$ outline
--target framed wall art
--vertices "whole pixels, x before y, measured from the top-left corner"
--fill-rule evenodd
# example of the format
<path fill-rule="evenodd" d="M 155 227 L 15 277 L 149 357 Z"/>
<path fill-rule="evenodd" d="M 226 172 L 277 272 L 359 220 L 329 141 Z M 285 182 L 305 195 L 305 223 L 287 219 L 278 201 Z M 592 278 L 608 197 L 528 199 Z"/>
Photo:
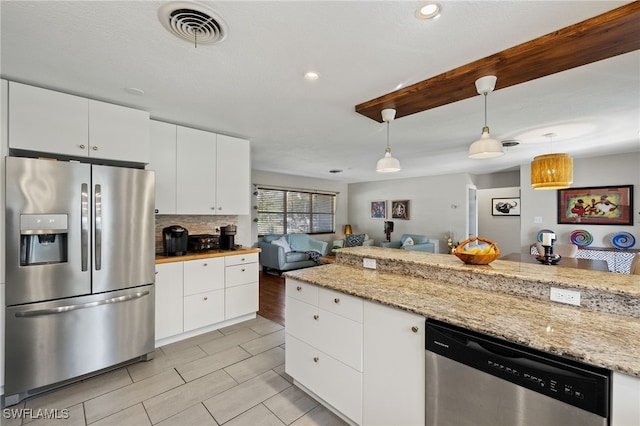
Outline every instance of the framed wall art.
<path fill-rule="evenodd" d="M 410 220 L 410 200 L 396 200 L 391 202 L 391 219 Z"/>
<path fill-rule="evenodd" d="M 491 212 L 492 216 L 520 216 L 520 200 L 519 196 L 514 198 L 492 198 L 492 210 Z"/>
<path fill-rule="evenodd" d="M 557 192 L 558 224 L 620 225 L 633 225 L 633 185 L 622 185 L 620 186 L 610 186 L 575 188 L 562 189 Z"/>
<path fill-rule="evenodd" d="M 387 205 L 386 200 L 377 200 L 371 202 L 370 209 L 371 219 L 386 219 L 387 215 L 387 208 L 386 210 Z"/>

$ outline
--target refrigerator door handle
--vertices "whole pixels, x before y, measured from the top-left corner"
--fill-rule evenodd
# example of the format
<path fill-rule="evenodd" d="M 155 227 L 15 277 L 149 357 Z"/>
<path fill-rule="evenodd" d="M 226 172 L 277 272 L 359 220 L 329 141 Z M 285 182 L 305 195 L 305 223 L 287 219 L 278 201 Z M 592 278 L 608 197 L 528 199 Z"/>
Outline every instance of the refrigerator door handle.
<path fill-rule="evenodd" d="M 20 311 L 15 313 L 15 317 L 33 317 L 63 313 L 64 313 L 76 310 L 96 307 L 101 305 L 119 303 L 141 298 L 149 295 L 150 291 L 141 291 L 133 294 L 115 297 L 107 299 L 85 303 L 84 304 L 70 305 L 46 309 L 39 309 L 27 311 Z"/>
<path fill-rule="evenodd" d="M 89 223 L 89 204 L 88 183 L 82 183 L 81 186 L 81 271 L 88 271 L 88 257 Z"/>
<path fill-rule="evenodd" d="M 94 246 L 95 258 L 95 270 L 101 270 L 101 262 L 102 240 L 102 200 L 101 185 L 96 183 L 95 188 L 94 197 L 95 227 Z"/>

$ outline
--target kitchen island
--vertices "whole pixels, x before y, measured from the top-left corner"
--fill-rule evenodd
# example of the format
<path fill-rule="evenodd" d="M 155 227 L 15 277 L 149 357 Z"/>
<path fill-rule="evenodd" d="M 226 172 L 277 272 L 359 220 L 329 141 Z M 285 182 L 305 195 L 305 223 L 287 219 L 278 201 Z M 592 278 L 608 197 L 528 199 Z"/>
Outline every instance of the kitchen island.
<path fill-rule="evenodd" d="M 635 406 L 640 395 L 640 284 L 640 276 L 636 276 L 497 260 L 486 266 L 464 265 L 456 256 L 425 253 L 403 252 L 375 247 L 358 247 L 338 250 L 336 263 L 287 273 L 287 303 L 300 297 L 298 287 L 304 291 L 304 284 L 312 284 L 320 293 L 342 294 L 364 301 L 365 314 L 360 317 L 365 343 L 361 364 L 354 363 L 353 369 L 361 374 L 361 382 L 367 384 L 367 307 L 386 306 L 395 312 L 434 319 L 547 352 L 608 369 L 614 371 L 614 389 L 618 378 L 634 389 Z M 580 307 L 549 301 L 550 287 L 580 291 Z M 367 413 L 370 408 L 365 384 L 362 413 L 348 416 L 355 423 L 367 423 Z M 287 351 L 290 339 L 294 350 L 302 333 L 293 328 L 293 336 L 288 332 Z M 364 258 L 370 264 L 375 262 L 375 270 L 362 267 Z M 410 350 L 425 352 L 419 342 Z M 614 393 L 614 414 L 619 401 Z M 399 364 L 394 367 L 400 371 L 407 366 Z M 287 353 L 287 370 L 292 360 Z M 412 327 L 425 327 L 423 323 Z M 640 415 L 636 410 L 631 415 Z"/>

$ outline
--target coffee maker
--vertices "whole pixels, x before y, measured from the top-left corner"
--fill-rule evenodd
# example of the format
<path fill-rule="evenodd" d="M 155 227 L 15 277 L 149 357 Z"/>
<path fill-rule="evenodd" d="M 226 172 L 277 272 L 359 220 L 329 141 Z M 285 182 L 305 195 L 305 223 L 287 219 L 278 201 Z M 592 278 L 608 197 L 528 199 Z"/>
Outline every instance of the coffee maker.
<path fill-rule="evenodd" d="M 163 228 L 162 235 L 164 251 L 166 256 L 181 256 L 187 254 L 188 240 L 188 230 L 182 226 L 176 225 Z"/>
<path fill-rule="evenodd" d="M 234 225 L 229 225 L 220 228 L 220 248 L 223 250 L 235 250 L 235 238 L 237 227 Z"/>

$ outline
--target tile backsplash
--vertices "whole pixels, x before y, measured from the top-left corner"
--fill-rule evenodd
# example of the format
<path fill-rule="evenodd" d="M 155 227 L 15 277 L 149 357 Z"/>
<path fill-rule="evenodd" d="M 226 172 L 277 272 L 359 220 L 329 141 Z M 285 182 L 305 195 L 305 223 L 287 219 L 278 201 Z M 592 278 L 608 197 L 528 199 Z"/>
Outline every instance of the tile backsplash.
<path fill-rule="evenodd" d="M 157 214 L 155 218 L 156 253 L 163 253 L 162 230 L 166 227 L 173 225 L 179 225 L 187 229 L 190 234 L 210 234 L 219 235 L 219 228 L 229 225 L 237 225 L 238 220 L 237 215 L 161 215 Z"/>

